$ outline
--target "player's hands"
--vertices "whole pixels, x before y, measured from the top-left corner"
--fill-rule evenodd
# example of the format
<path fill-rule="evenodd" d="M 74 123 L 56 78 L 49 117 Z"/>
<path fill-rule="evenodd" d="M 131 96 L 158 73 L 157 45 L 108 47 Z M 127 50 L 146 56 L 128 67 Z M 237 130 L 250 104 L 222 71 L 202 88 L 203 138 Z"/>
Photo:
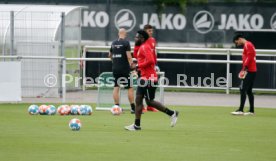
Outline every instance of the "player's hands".
<path fill-rule="evenodd" d="M 161 71 L 160 70 L 159 66 L 156 65 L 155 68 L 155 70 L 157 73 Z"/>
<path fill-rule="evenodd" d="M 130 73 L 132 77 L 137 78 L 138 78 L 138 74 L 137 71 L 133 70 L 134 71 L 130 71 L 132 72 Z"/>
<path fill-rule="evenodd" d="M 132 70 L 136 70 L 137 66 L 137 63 L 133 62 L 132 64 L 131 62 L 130 69 Z"/>
<path fill-rule="evenodd" d="M 241 70 L 239 73 L 238 77 L 241 79 L 245 79 L 246 75 L 247 75 L 247 71 L 245 70 Z"/>

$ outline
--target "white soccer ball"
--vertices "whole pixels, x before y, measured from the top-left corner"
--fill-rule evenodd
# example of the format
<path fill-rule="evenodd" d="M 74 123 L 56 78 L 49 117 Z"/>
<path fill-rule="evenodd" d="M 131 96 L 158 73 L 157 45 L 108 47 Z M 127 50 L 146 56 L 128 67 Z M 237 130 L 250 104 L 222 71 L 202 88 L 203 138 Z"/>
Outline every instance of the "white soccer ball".
<path fill-rule="evenodd" d="M 86 105 L 86 110 L 87 108 L 86 113 L 86 115 L 91 115 L 93 112 L 93 110 L 91 106 L 90 105 Z"/>
<path fill-rule="evenodd" d="M 113 115 L 120 115 L 122 112 L 122 108 L 117 105 L 116 105 L 112 106 L 112 108 L 110 110 Z"/>
<path fill-rule="evenodd" d="M 74 131 L 79 131 L 82 125 L 80 120 L 76 118 L 72 119 L 71 119 L 69 123 L 69 128 Z"/>
<path fill-rule="evenodd" d="M 48 115 L 55 115 L 56 113 L 56 107 L 53 105 L 49 105 L 49 108 L 47 108 L 46 113 Z"/>
<path fill-rule="evenodd" d="M 46 115 L 47 113 L 47 109 L 50 107 L 46 105 L 40 105 L 39 107 L 39 111 L 40 115 Z"/>
<path fill-rule="evenodd" d="M 36 105 L 30 105 L 28 109 L 28 113 L 31 115 L 35 115 L 39 114 L 39 107 Z"/>
<path fill-rule="evenodd" d="M 89 105 L 80 105 L 80 107 L 78 111 L 79 114 L 82 115 L 91 115 L 93 111 L 91 106 Z"/>
<path fill-rule="evenodd" d="M 70 109 L 72 115 L 78 115 L 79 113 L 78 112 L 80 108 L 80 106 L 78 105 L 71 105 L 70 107 L 71 111 Z"/>
<path fill-rule="evenodd" d="M 71 110 L 70 111 L 70 107 L 67 105 L 60 105 L 57 110 L 57 112 L 61 115 L 69 115 Z"/>

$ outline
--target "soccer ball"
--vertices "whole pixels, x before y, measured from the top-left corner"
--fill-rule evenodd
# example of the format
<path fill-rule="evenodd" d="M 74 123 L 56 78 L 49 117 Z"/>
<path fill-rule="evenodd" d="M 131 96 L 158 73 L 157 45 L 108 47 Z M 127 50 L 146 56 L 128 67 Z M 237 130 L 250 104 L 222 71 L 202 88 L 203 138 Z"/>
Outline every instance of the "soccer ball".
<path fill-rule="evenodd" d="M 78 114 L 82 115 L 86 115 L 87 111 L 86 105 L 80 105 L 78 110 Z"/>
<path fill-rule="evenodd" d="M 113 115 L 120 115 L 122 112 L 122 108 L 117 105 L 115 105 L 110 109 L 112 110 L 110 110 Z"/>
<path fill-rule="evenodd" d="M 30 105 L 28 109 L 28 113 L 32 115 L 35 115 L 39 114 L 39 107 L 36 105 Z"/>
<path fill-rule="evenodd" d="M 70 107 L 67 105 L 62 105 L 58 107 L 57 112 L 61 115 L 69 115 L 70 113 Z"/>
<path fill-rule="evenodd" d="M 56 109 L 54 105 L 49 105 L 49 108 L 47 108 L 46 113 L 48 115 L 55 115 L 56 113 Z"/>
<path fill-rule="evenodd" d="M 46 112 L 49 107 L 50 106 L 45 105 L 41 105 L 40 107 L 39 105 L 39 111 L 40 115 L 46 115 L 47 113 Z"/>
<path fill-rule="evenodd" d="M 92 107 L 90 105 L 86 105 L 86 110 L 87 108 L 86 115 L 91 115 L 93 111 Z"/>
<path fill-rule="evenodd" d="M 75 118 L 73 119 L 71 119 L 69 123 L 69 128 L 74 131 L 79 131 L 81 127 L 81 121 L 79 119 Z"/>
<path fill-rule="evenodd" d="M 71 110 L 70 111 L 72 115 L 77 115 L 80 113 L 78 113 L 80 106 L 78 105 L 72 105 L 70 106 Z"/>
<path fill-rule="evenodd" d="M 93 111 L 91 106 L 87 105 L 80 105 L 80 107 L 78 111 L 79 114 L 82 115 L 91 115 Z"/>

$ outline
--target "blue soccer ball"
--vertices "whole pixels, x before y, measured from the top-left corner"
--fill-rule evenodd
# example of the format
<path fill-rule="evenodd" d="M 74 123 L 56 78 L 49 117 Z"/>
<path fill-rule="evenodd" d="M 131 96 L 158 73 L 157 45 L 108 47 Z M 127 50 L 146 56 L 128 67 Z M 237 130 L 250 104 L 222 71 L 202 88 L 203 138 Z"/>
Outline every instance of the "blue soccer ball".
<path fill-rule="evenodd" d="M 79 115 L 86 115 L 87 111 L 86 105 L 80 105 L 80 108 L 78 110 Z"/>
<path fill-rule="evenodd" d="M 93 113 L 93 110 L 91 106 L 90 105 L 86 105 L 87 113 L 85 114 L 90 115 Z"/>
<path fill-rule="evenodd" d="M 91 115 L 93 111 L 91 106 L 87 105 L 80 105 L 79 112 L 80 115 Z"/>
<path fill-rule="evenodd" d="M 55 115 L 56 113 L 56 107 L 53 105 L 49 105 L 49 108 L 46 109 L 46 114 L 49 115 Z"/>
<path fill-rule="evenodd" d="M 35 115 L 39 114 L 39 106 L 35 105 L 30 105 L 28 109 L 28 113 L 31 115 Z"/>
<path fill-rule="evenodd" d="M 80 113 L 78 113 L 80 106 L 78 105 L 72 105 L 70 106 L 71 110 L 71 114 L 73 115 L 77 115 Z"/>
<path fill-rule="evenodd" d="M 79 131 L 82 125 L 80 120 L 76 118 L 72 119 L 71 119 L 69 123 L 69 128 L 73 131 Z"/>

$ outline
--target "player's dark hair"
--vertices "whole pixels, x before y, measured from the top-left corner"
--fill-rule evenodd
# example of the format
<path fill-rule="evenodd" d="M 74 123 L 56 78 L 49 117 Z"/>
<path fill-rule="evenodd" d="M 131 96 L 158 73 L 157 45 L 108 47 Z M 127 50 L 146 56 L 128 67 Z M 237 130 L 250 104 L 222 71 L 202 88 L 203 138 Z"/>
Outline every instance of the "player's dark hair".
<path fill-rule="evenodd" d="M 143 36 L 145 40 L 146 41 L 149 37 L 149 36 L 146 31 L 142 30 L 137 31 L 138 34 Z"/>
<path fill-rule="evenodd" d="M 233 42 L 234 42 L 240 38 L 244 38 L 245 37 L 241 34 L 236 34 L 233 38 Z"/>
<path fill-rule="evenodd" d="M 151 25 L 147 24 L 145 25 L 144 26 L 144 30 L 150 29 L 154 29 L 153 28 Z"/>

